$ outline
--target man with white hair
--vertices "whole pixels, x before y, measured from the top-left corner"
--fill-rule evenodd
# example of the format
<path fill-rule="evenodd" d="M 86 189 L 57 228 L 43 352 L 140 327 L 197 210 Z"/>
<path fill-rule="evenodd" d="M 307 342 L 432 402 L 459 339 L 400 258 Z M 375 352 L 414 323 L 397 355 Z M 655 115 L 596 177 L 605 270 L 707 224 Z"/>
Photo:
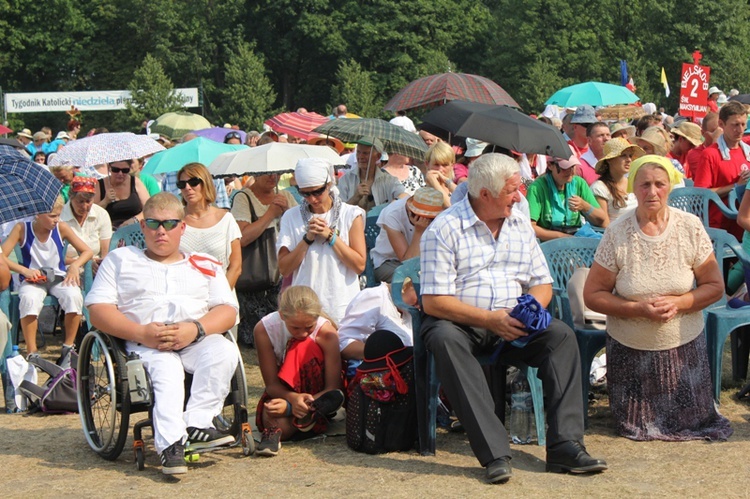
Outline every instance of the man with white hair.
<path fill-rule="evenodd" d="M 374 138 L 363 138 L 357 142 L 356 156 L 357 160 L 357 165 L 346 172 L 339 181 L 338 187 L 342 200 L 346 203 L 359 206 L 366 211 L 375 206 L 408 196 L 399 180 L 395 177 L 380 169 L 380 159 L 382 152 L 380 143 Z"/>
<path fill-rule="evenodd" d="M 438 375 L 448 398 L 465 428 L 473 451 L 486 472 L 488 483 L 504 483 L 512 476 L 510 446 L 505 428 L 495 414 L 492 395 L 475 353 L 499 351 L 499 361 L 511 364 L 521 362 L 537 368 L 544 387 L 548 421 L 546 470 L 556 472 L 590 473 L 608 469 L 605 461 L 590 457 L 583 445 L 584 420 L 578 344 L 574 332 L 562 322 L 554 318 L 546 330 L 527 339 L 526 325 L 509 314 L 522 294 L 531 295 L 545 308 L 552 298 L 552 278 L 529 220 L 513 211 L 513 207 L 520 199 L 521 178 L 517 163 L 505 155 L 487 153 L 475 162 L 469 172 L 469 196 L 447 209 L 432 222 L 422 237 L 420 246 L 423 310 L 427 315 L 421 330 L 426 347 L 434 355 Z M 528 341 L 524 346 L 514 346 L 511 342 L 519 339 Z"/>

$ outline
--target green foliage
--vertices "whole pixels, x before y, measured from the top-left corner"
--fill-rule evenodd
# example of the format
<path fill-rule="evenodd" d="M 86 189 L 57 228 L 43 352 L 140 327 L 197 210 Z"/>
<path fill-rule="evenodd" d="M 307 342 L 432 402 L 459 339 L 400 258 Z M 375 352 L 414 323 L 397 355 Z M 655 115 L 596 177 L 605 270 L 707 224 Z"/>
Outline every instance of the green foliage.
<path fill-rule="evenodd" d="M 131 93 L 132 100 L 126 104 L 126 108 L 122 113 L 119 120 L 122 128 L 139 129 L 142 121 L 156 118 L 164 113 L 182 110 L 187 99 L 181 95 L 174 93 L 174 87 L 170 78 L 166 75 L 160 62 L 150 54 L 147 54 L 141 66 L 135 70 L 133 78 L 127 88 Z"/>
<path fill-rule="evenodd" d="M 225 66 L 224 78 L 226 83 L 223 92 L 223 105 L 220 110 L 222 121 L 238 124 L 246 130 L 255 129 L 260 129 L 265 119 L 269 118 L 272 113 L 276 94 L 267 76 L 263 58 L 254 52 L 254 46 L 244 42 L 237 45 Z"/>
<path fill-rule="evenodd" d="M 351 111 L 371 116 L 383 116 L 381 106 L 409 82 L 424 76 L 451 70 L 483 75 L 499 83 L 529 112 L 542 111 L 546 99 L 561 86 L 589 80 L 619 83 L 619 59 L 626 59 L 641 99 L 676 111 L 682 62 L 691 62 L 691 53 L 699 48 L 704 55 L 703 64 L 711 66 L 711 84 L 727 90 L 733 87 L 750 92 L 750 9 L 746 0 L 423 0 L 221 0 L 47 0 L 0 0 L 0 86 L 5 92 L 125 89 L 149 54 L 158 61 L 175 87 L 203 87 L 203 112 L 212 121 L 236 121 L 255 128 L 276 109 L 293 110 L 301 106 L 328 115 L 331 104 L 346 103 Z M 138 126 L 136 113 L 86 112 L 86 126 Z M 8 120 L 36 129 L 46 124 L 61 129 L 66 117 L 43 114 L 10 116 Z M 673 94 L 666 99 L 659 80 L 661 67 L 665 69 Z"/>
<path fill-rule="evenodd" d="M 376 101 L 375 89 L 370 72 L 363 70 L 360 64 L 353 60 L 341 63 L 336 74 L 336 83 L 332 90 L 332 101 L 330 107 L 333 108 L 341 103 L 346 103 L 349 112 L 365 117 L 379 117 L 383 112 L 383 104 Z"/>

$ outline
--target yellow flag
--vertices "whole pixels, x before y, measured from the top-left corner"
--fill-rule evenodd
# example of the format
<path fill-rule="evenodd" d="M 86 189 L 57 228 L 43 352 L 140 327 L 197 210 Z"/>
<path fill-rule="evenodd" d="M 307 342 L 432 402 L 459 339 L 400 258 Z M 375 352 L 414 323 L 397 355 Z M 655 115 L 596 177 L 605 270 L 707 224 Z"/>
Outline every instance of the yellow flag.
<path fill-rule="evenodd" d="M 660 80 L 665 90 L 665 93 L 668 98 L 670 94 L 670 89 L 667 80 L 664 68 L 662 66 L 661 71 L 661 80 Z"/>

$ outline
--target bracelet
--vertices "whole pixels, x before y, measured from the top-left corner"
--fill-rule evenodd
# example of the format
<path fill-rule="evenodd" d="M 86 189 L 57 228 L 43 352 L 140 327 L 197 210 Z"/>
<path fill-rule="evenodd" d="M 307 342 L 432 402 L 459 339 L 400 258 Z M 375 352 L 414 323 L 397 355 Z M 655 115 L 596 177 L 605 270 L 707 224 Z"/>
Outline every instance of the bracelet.
<path fill-rule="evenodd" d="M 587 217 L 590 216 L 594 209 L 594 206 L 592 205 L 590 205 L 590 208 L 583 214 Z"/>
<path fill-rule="evenodd" d="M 303 236 L 303 241 L 308 245 L 312 245 L 315 239 L 309 240 L 306 235 Z"/>
<path fill-rule="evenodd" d="M 325 242 L 330 244 L 330 242 L 334 236 L 334 232 L 332 229 L 329 234 L 325 240 Z"/>
<path fill-rule="evenodd" d="M 328 243 L 330 247 L 333 247 L 336 241 L 337 237 L 338 236 L 334 233 L 331 234 L 333 234 L 331 239 Z"/>
<path fill-rule="evenodd" d="M 288 401 L 286 401 L 287 405 L 287 407 L 285 412 L 285 416 L 287 417 L 292 416 L 293 412 L 292 411 L 292 404 Z"/>

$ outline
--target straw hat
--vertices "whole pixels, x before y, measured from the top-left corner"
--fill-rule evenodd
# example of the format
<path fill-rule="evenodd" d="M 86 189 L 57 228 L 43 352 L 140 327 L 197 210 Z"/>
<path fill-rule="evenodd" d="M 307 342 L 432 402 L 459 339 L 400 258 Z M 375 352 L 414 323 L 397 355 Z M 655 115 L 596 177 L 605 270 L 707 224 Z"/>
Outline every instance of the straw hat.
<path fill-rule="evenodd" d="M 434 219 L 443 209 L 443 194 L 431 187 L 421 187 L 407 200 L 406 204 L 411 212 L 418 216 Z"/>
<path fill-rule="evenodd" d="M 701 145 L 703 141 L 702 131 L 700 126 L 694 123 L 687 121 L 683 121 L 671 128 L 671 134 L 682 136 L 695 146 Z"/>
<path fill-rule="evenodd" d="M 32 133 L 29 128 L 24 128 L 23 130 L 17 133 L 17 136 L 22 137 L 28 138 L 29 139 L 33 139 L 33 137 Z"/>
<path fill-rule="evenodd" d="M 628 151 L 632 151 L 633 159 L 639 158 L 645 154 L 644 150 L 639 146 L 631 144 L 626 138 L 612 138 L 604 144 L 604 156 L 596 163 L 595 168 L 596 173 L 600 175 L 604 173 L 606 166 L 606 162 L 611 159 L 615 158 L 627 153 Z"/>
<path fill-rule="evenodd" d="M 617 133 L 624 130 L 628 139 L 635 137 L 636 128 L 635 126 L 622 123 L 618 122 L 610 125 L 610 132 L 612 137 Z"/>
<path fill-rule="evenodd" d="M 645 130 L 640 137 L 636 137 L 636 142 L 640 144 L 640 141 L 646 142 L 652 146 L 655 154 L 662 156 L 666 156 L 667 152 L 667 144 L 666 139 L 658 127 L 652 126 Z"/>

